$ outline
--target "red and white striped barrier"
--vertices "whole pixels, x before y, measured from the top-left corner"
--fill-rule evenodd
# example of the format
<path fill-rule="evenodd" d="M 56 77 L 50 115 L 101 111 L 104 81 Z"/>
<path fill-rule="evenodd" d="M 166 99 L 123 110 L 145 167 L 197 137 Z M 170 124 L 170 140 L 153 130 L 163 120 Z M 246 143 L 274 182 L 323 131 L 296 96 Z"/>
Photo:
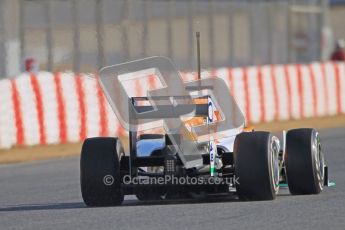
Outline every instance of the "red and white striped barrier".
<path fill-rule="evenodd" d="M 72 73 L 55 73 L 41 72 L 35 75 L 23 74 L 14 79 L 5 79 L 0 81 L 0 148 L 9 148 L 15 145 L 25 145 L 50 144 L 81 141 L 87 137 L 98 136 L 119 136 L 125 134 L 109 105 L 97 81 L 93 78 L 88 77 L 84 74 L 76 75 Z M 345 63 L 314 63 L 306 65 L 285 65 L 238 68 L 221 68 L 205 73 L 202 77 L 216 76 L 224 80 L 244 113 L 248 122 L 253 123 L 326 116 L 341 114 L 345 113 Z M 139 80 L 132 84 L 134 95 L 138 96 L 147 89 L 157 87 L 157 82 L 149 78 L 145 81 Z M 197 77 L 192 73 L 183 73 L 182 77 L 187 81 L 193 80 Z"/>

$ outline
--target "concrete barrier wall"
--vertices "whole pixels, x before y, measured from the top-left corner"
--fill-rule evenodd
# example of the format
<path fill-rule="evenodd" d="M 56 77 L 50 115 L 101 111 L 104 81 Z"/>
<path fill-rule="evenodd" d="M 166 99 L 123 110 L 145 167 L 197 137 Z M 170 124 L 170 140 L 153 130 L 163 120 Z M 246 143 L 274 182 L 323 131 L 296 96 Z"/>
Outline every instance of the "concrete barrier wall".
<path fill-rule="evenodd" d="M 25 73 L 13 79 L 5 79 L 0 81 L 0 148 L 9 148 L 15 145 L 24 145 L 51 144 L 81 141 L 87 137 L 100 136 L 119 136 L 126 133 L 119 124 L 104 95 L 97 81 L 85 74 L 40 72 L 36 74 L 29 74 Z M 330 116 L 345 113 L 345 63 L 314 63 L 302 65 L 293 65 L 261 66 L 242 68 L 222 68 L 203 73 L 202 78 L 216 76 L 224 80 L 244 113 L 248 123 L 258 123 L 282 120 L 297 119 L 312 117 Z M 137 81 L 128 87 L 133 87 L 134 96 L 138 96 L 155 82 L 148 79 L 148 83 Z M 196 73 L 182 73 L 183 80 L 188 81 L 196 79 Z"/>

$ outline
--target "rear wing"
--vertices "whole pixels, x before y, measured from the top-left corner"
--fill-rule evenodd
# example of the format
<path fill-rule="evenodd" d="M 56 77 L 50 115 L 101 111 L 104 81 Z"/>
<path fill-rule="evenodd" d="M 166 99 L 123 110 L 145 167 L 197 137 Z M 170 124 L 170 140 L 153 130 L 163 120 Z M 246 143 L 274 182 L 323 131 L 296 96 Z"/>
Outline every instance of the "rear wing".
<path fill-rule="evenodd" d="M 204 96 L 193 99 L 189 96 L 155 96 L 153 97 L 132 97 L 130 100 L 134 107 L 135 113 L 129 113 L 132 119 L 154 119 L 175 118 L 179 118 L 179 117 L 189 113 L 190 115 L 192 112 L 194 117 L 208 117 L 208 107 L 207 100 L 208 96 Z M 169 101 L 169 104 L 165 104 L 161 103 L 157 105 L 140 105 L 140 102 L 149 102 L 153 99 L 155 102 L 160 101 L 160 102 Z M 171 104 L 171 100 L 179 100 L 179 99 L 187 101 L 184 103 L 179 103 L 175 105 Z M 206 103 L 195 103 L 195 100 L 197 100 L 204 99 Z M 153 113 L 146 113 L 146 112 L 156 111 Z"/>
<path fill-rule="evenodd" d="M 171 118 L 179 118 L 184 115 L 188 114 L 188 117 L 198 117 L 207 118 L 209 114 L 209 106 L 208 104 L 209 96 L 201 96 L 193 98 L 189 95 L 185 96 L 165 96 L 143 97 L 133 97 L 129 99 L 133 106 L 129 106 L 129 108 L 134 108 L 135 112 L 129 112 L 131 123 L 135 123 L 136 120 L 144 119 L 165 119 L 166 122 Z M 165 134 L 165 140 L 166 144 L 181 148 L 187 148 L 186 151 L 179 151 L 177 152 L 184 164 L 187 168 L 198 165 L 202 166 L 202 156 L 197 153 L 199 149 L 190 149 L 191 143 L 196 141 L 193 138 L 187 137 L 188 130 L 182 126 L 179 133 L 175 129 L 173 133 Z M 135 162 L 138 158 L 136 154 L 137 132 L 134 130 L 130 130 L 129 135 L 131 160 Z M 171 136 L 173 136 L 174 142 L 172 142 Z M 180 103 L 174 103 L 174 101 L 178 101 Z M 151 105 L 152 101 L 156 105 Z"/>

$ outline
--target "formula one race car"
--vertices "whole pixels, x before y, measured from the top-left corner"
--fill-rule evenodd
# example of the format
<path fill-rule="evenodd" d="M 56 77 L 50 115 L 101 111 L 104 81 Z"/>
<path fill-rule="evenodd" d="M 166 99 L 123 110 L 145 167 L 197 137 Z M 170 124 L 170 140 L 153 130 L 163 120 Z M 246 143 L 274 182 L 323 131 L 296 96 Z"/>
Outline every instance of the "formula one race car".
<path fill-rule="evenodd" d="M 328 182 L 328 175 L 321 146 L 319 133 L 311 128 L 295 129 L 285 132 L 281 141 L 269 132 L 246 129 L 244 116 L 221 79 L 214 78 L 187 83 L 183 83 L 179 74 L 167 58 L 153 57 L 102 69 L 99 81 L 106 96 L 120 122 L 129 132 L 129 153 L 126 154 L 119 138 L 107 137 L 88 138 L 84 142 L 81 153 L 81 190 L 84 203 L 89 206 L 97 206 L 120 205 L 124 199 L 124 195 L 135 194 L 139 200 L 152 200 L 206 197 L 211 194 L 236 194 L 240 200 L 275 200 L 281 183 L 287 183 L 291 194 L 319 194 Z M 143 75 L 158 76 L 158 80 L 163 82 L 163 89 L 150 90 L 145 97 L 128 96 L 133 90 L 126 89 L 124 83 Z"/>

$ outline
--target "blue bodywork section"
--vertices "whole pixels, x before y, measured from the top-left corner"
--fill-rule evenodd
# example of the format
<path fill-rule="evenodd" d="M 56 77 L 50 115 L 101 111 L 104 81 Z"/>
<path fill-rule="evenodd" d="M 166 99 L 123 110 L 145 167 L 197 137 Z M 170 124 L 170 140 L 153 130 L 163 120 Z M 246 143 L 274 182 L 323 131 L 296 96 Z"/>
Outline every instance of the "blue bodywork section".
<path fill-rule="evenodd" d="M 137 156 L 140 157 L 147 156 L 151 156 L 151 153 L 156 150 L 163 149 L 165 146 L 165 139 L 161 138 L 163 139 L 149 139 L 139 140 L 137 143 Z"/>

